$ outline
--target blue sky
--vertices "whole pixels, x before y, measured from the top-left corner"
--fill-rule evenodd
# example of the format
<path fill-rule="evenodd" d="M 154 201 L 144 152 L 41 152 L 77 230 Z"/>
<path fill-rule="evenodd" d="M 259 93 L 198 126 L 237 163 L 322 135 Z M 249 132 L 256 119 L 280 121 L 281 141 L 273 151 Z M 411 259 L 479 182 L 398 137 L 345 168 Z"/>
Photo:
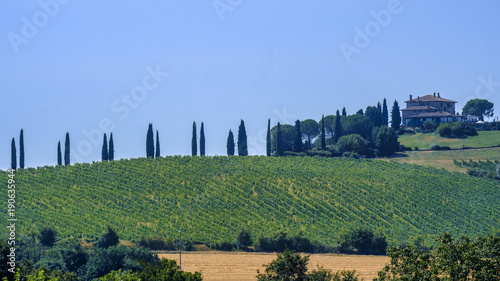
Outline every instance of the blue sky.
<path fill-rule="evenodd" d="M 294 120 L 312 118 L 317 120 L 345 106 L 349 114 L 387 98 L 390 105 L 396 99 L 402 108 L 409 95 L 418 96 L 440 92 L 441 96 L 457 101 L 459 112 L 468 99 L 485 98 L 500 105 L 500 16 L 500 2 L 496 1 L 285 1 L 212 0 L 198 1 L 96 1 L 41 0 L 37 1 L 1 1 L 0 9 L 0 92 L 2 99 L 0 142 L 0 170 L 10 166 L 10 143 L 13 136 L 18 141 L 20 128 L 24 129 L 27 167 L 55 165 L 57 141 L 63 142 L 66 131 L 71 135 L 73 162 L 99 161 L 103 133 L 113 131 L 116 158 L 144 157 L 147 126 L 151 121 L 160 134 L 162 155 L 190 155 L 191 127 L 193 121 L 205 124 L 207 155 L 224 154 L 228 129 L 237 130 L 241 118 L 246 122 L 250 154 L 264 154 L 267 119 L 292 124 Z"/>

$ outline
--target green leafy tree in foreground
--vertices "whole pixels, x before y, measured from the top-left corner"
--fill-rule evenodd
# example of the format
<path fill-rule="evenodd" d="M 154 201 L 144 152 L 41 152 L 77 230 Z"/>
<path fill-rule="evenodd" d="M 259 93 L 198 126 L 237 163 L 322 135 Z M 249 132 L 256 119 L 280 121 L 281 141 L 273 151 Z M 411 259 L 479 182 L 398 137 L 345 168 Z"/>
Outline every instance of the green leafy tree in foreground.
<path fill-rule="evenodd" d="M 235 151 L 235 147 L 234 136 L 231 130 L 229 130 L 229 134 L 228 135 L 226 147 L 227 149 L 227 155 L 230 156 L 234 155 Z"/>
<path fill-rule="evenodd" d="M 244 122 L 242 119 L 241 121 L 238 132 L 238 140 L 237 144 L 238 148 L 238 155 L 241 156 L 247 156 L 248 154 L 247 140 L 247 136 Z"/>
<path fill-rule="evenodd" d="M 493 103 L 485 99 L 479 99 L 475 99 L 469 100 L 463 108 L 463 113 L 466 114 L 475 116 L 479 118 L 479 120 L 484 121 L 484 117 L 492 117 L 494 109 L 493 108 Z"/>

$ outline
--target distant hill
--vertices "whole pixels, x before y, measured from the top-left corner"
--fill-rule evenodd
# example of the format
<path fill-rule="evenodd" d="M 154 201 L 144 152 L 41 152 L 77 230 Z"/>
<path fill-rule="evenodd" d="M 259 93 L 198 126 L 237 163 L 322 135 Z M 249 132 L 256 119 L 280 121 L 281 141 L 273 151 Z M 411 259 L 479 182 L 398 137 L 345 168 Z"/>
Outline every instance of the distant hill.
<path fill-rule="evenodd" d="M 55 226 L 61 236 L 91 237 L 103 233 L 108 225 L 115 227 L 122 239 L 137 239 L 143 236 L 166 236 L 176 239 L 181 225 L 183 238 L 206 243 L 235 240 L 238 230 L 248 228 L 254 237 L 282 230 L 295 234 L 300 233 L 314 241 L 330 244 L 334 244 L 344 230 L 365 226 L 385 234 L 390 244 L 410 240 L 420 235 L 428 241 L 435 235 L 445 231 L 472 236 L 490 234 L 500 229 L 500 181 L 478 178 L 434 168 L 374 160 L 358 160 L 306 157 L 289 157 L 283 158 L 258 156 L 236 157 L 168 157 L 155 160 L 145 158 L 99 163 L 39 168 L 16 171 L 17 201 L 18 234 L 35 231 L 45 226 Z M 7 172 L 1 172 L 0 181 L 7 183 Z M 2 203 L 2 209 L 7 210 L 6 199 Z"/>

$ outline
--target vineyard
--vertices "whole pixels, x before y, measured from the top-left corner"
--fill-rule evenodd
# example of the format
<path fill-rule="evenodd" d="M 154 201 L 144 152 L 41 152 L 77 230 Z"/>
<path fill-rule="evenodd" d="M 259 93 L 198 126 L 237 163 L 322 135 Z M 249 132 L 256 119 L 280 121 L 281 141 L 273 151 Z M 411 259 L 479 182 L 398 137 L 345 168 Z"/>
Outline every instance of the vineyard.
<path fill-rule="evenodd" d="M 18 233 L 35 232 L 46 226 L 55 226 L 60 236 L 94 237 L 103 233 L 108 225 L 113 226 L 123 239 L 138 239 L 142 236 L 163 236 L 177 238 L 181 226 L 183 238 L 192 241 L 210 243 L 235 240 L 239 230 L 248 229 L 254 237 L 265 236 L 280 230 L 326 244 L 335 244 L 342 233 L 352 228 L 365 226 L 386 235 L 389 244 L 407 242 L 419 236 L 430 242 L 436 234 L 448 231 L 455 235 L 464 234 L 471 236 L 490 234 L 500 229 L 500 181 L 448 172 L 442 169 L 374 160 L 358 160 L 304 157 L 177 157 L 155 159 L 145 158 L 68 166 L 33 168 L 16 171 L 16 200 Z M 7 183 L 7 172 L 1 172 L 0 181 Z M 2 211 L 7 209 L 6 200 L 2 200 Z"/>

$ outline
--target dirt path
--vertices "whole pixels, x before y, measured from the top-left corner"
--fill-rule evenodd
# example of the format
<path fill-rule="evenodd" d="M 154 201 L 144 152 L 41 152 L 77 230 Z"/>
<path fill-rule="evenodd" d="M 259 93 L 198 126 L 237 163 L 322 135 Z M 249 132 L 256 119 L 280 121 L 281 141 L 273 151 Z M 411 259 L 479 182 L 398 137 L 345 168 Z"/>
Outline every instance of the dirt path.
<path fill-rule="evenodd" d="M 182 270 L 193 272 L 201 270 L 204 280 L 256 280 L 257 269 L 264 270 L 263 264 L 266 264 L 276 258 L 276 254 L 260 253 L 210 252 L 187 252 L 182 254 Z M 389 260 L 387 256 L 364 256 L 346 255 L 324 254 L 314 254 L 310 257 L 308 269 L 311 270 L 317 268 L 317 264 L 325 268 L 331 269 L 335 272 L 342 269 L 356 269 L 360 276 L 366 280 L 372 280 Z M 159 255 L 160 258 L 176 259 L 179 263 L 179 253 L 164 253 Z"/>

